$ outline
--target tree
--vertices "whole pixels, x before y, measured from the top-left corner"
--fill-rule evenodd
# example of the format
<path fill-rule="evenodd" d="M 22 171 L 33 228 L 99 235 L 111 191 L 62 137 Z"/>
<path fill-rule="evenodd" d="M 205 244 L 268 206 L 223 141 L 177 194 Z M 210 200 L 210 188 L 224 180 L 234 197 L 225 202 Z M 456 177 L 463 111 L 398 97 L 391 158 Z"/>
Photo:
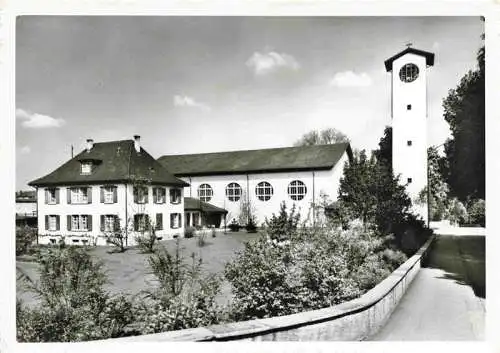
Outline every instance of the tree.
<path fill-rule="evenodd" d="M 446 175 L 446 179 L 450 187 L 451 194 L 463 202 L 473 199 L 485 198 L 485 68 L 484 64 L 485 50 L 484 45 L 477 53 L 478 67 L 475 71 L 471 70 L 463 77 L 456 88 L 450 90 L 447 97 L 443 100 L 444 116 L 450 127 L 452 134 L 452 139 L 448 139 L 445 145 L 445 151 L 449 164 L 449 168 Z"/>
<path fill-rule="evenodd" d="M 304 134 L 303 136 L 294 143 L 294 146 L 307 146 L 327 144 L 332 144 L 346 142 L 350 142 L 348 138 L 345 134 L 338 130 L 334 128 L 327 128 L 322 130 L 313 130 Z"/>
<path fill-rule="evenodd" d="M 377 160 L 380 165 L 385 165 L 388 170 L 392 170 L 392 127 L 386 126 L 384 130 L 384 136 L 380 139 L 379 144 L 379 149 L 372 151 Z"/>

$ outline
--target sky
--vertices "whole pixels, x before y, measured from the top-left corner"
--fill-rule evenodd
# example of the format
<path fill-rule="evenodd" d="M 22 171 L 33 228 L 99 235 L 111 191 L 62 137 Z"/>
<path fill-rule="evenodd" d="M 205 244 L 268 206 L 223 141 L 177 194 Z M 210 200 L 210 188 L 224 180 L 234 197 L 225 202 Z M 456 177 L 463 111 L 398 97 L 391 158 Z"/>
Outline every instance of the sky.
<path fill-rule="evenodd" d="M 476 68 L 476 52 L 482 44 L 483 22 L 476 17 L 160 17 L 20 16 L 16 23 L 16 190 L 29 189 L 27 183 L 52 171 L 71 157 L 71 145 L 76 155 L 84 148 L 86 139 L 91 138 L 96 142 L 128 139 L 140 134 L 142 146 L 157 159 L 162 155 L 283 147 L 290 146 L 309 130 L 333 127 L 348 135 L 353 148 L 371 150 L 376 148 L 386 126 L 391 124 L 390 93 L 390 74 L 385 71 L 384 60 L 405 49 L 405 44 L 411 42 L 413 47 L 435 53 L 435 65 L 428 70 L 428 145 L 441 145 L 450 134 L 448 125 L 443 118 L 442 100 L 468 70 Z"/>

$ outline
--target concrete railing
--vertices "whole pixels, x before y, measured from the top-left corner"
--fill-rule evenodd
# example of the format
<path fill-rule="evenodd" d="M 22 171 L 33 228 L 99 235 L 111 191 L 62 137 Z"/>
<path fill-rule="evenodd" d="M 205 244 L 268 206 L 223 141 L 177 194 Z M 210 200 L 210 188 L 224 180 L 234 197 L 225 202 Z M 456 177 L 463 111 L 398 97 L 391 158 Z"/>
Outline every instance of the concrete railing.
<path fill-rule="evenodd" d="M 377 332 L 386 322 L 418 272 L 434 238 L 433 235 L 415 254 L 376 286 L 357 299 L 326 308 L 289 315 L 264 319 L 260 319 L 189 329 L 146 335 L 112 339 L 111 341 L 127 342 L 156 341 L 232 341 L 236 340 L 265 341 L 358 341 L 366 339 Z"/>

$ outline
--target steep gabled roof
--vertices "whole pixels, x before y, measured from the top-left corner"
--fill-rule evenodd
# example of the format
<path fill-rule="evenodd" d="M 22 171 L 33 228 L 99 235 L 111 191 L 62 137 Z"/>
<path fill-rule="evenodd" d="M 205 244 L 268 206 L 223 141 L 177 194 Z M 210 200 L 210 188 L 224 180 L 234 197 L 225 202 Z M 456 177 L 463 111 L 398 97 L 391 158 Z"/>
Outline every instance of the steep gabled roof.
<path fill-rule="evenodd" d="M 184 200 L 184 210 L 198 210 L 204 213 L 228 213 L 228 211 L 222 208 L 218 207 L 206 202 L 204 202 L 198 199 L 189 197 L 185 197 Z"/>
<path fill-rule="evenodd" d="M 433 66 L 434 64 L 434 54 L 429 52 L 409 47 L 388 59 L 384 62 L 387 73 L 388 72 L 392 71 L 392 65 L 395 60 L 401 57 L 406 54 L 410 53 L 418 55 L 423 56 L 426 58 L 426 65 L 429 66 Z"/>
<path fill-rule="evenodd" d="M 142 147 L 138 153 L 134 146 L 134 141 L 130 140 L 122 140 L 99 143 L 95 143 L 90 151 L 84 150 L 55 170 L 46 176 L 37 179 L 29 183 L 30 186 L 37 186 L 60 185 L 117 182 L 133 182 L 139 180 L 147 179 L 153 184 L 157 184 L 183 186 L 187 186 L 188 184 L 172 175 L 148 153 Z M 87 175 L 81 175 L 81 161 L 90 160 L 94 162 L 94 167 L 91 174 Z"/>
<path fill-rule="evenodd" d="M 266 149 L 223 152 L 180 155 L 168 155 L 160 157 L 158 161 L 173 174 L 179 176 L 209 175 L 253 173 L 276 172 L 307 170 L 323 170 L 330 169 L 338 163 L 344 152 L 348 153 L 349 158 L 353 157 L 349 143 L 339 143 L 337 144 L 308 146 Z"/>

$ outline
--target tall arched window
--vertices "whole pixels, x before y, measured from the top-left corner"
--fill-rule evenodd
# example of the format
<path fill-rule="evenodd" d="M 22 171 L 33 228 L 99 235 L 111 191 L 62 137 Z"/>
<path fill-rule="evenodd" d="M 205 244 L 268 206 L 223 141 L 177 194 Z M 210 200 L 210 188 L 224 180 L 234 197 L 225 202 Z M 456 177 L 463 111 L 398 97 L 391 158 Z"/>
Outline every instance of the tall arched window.
<path fill-rule="evenodd" d="M 228 184 L 226 188 L 226 195 L 230 201 L 239 201 L 240 197 L 241 197 L 242 191 L 241 186 L 237 183 L 233 183 L 235 182 Z"/>
<path fill-rule="evenodd" d="M 268 201 L 271 197 L 273 194 L 273 188 L 270 183 L 266 182 L 261 182 L 257 184 L 256 189 L 256 195 L 260 201 Z"/>
<path fill-rule="evenodd" d="M 208 184 L 201 184 L 198 189 L 198 196 L 201 201 L 205 202 L 209 202 L 211 199 L 213 195 L 213 191 L 210 185 Z"/>
<path fill-rule="evenodd" d="M 307 189 L 305 185 L 302 181 L 298 180 L 293 180 L 288 186 L 288 194 L 292 200 L 298 201 L 303 199 L 307 192 Z"/>

